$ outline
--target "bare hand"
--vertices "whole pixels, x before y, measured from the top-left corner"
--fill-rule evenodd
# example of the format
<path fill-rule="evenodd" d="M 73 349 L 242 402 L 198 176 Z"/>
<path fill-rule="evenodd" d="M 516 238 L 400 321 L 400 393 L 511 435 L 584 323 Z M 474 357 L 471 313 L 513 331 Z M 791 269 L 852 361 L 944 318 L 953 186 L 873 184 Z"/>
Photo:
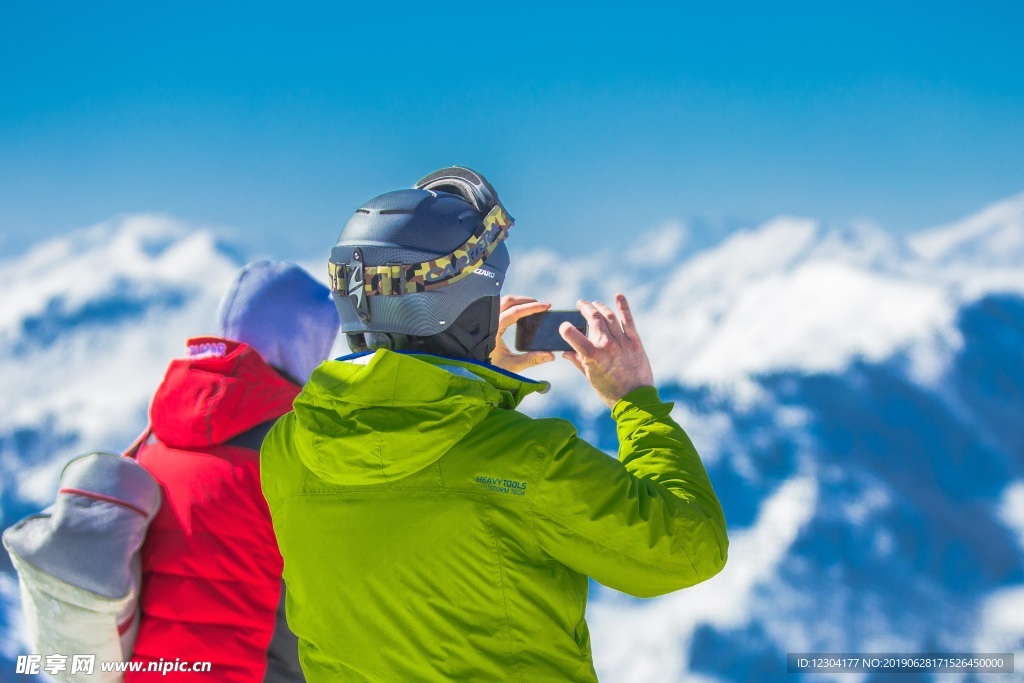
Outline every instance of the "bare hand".
<path fill-rule="evenodd" d="M 636 388 L 654 385 L 651 365 L 638 334 L 628 303 L 624 295 L 616 294 L 617 315 L 601 302 L 578 301 L 578 308 L 588 322 L 588 332 L 586 336 L 567 321 L 558 328 L 561 336 L 575 350 L 564 352 L 563 357 L 572 362 L 587 378 L 603 402 L 611 409 L 624 396 Z"/>
<path fill-rule="evenodd" d="M 517 373 L 529 368 L 555 359 L 554 354 L 548 351 L 532 351 L 520 354 L 513 353 L 504 342 L 502 338 L 507 329 L 523 317 L 548 310 L 552 304 L 544 302 L 538 302 L 532 298 L 521 296 L 510 295 L 501 297 L 499 324 L 495 349 L 490 356 L 491 364 L 508 371 Z"/>

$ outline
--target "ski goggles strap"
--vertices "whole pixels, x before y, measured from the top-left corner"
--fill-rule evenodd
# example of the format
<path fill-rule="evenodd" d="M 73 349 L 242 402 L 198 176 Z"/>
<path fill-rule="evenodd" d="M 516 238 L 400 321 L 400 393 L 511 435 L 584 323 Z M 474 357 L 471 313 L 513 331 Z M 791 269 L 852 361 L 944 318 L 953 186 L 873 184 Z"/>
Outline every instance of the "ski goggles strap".
<path fill-rule="evenodd" d="M 359 310 L 364 296 L 394 296 L 429 291 L 457 282 L 479 268 L 484 262 L 507 237 L 513 221 L 498 203 L 487 213 L 480 226 L 469 239 L 450 254 L 420 263 L 377 266 L 364 266 L 358 249 L 354 255 L 355 264 L 328 262 L 329 283 L 333 291 L 341 296 L 351 295 L 357 299 L 356 305 Z"/>

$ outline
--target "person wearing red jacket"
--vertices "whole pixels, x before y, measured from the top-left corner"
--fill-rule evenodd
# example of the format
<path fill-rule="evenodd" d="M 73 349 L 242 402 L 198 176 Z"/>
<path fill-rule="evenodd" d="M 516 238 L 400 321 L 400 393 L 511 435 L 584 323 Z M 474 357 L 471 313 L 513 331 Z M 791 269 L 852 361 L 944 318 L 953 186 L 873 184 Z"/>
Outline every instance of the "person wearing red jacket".
<path fill-rule="evenodd" d="M 137 459 L 162 485 L 163 503 L 148 532 L 142 551 L 143 576 L 140 625 L 132 661 L 172 672 L 128 672 L 125 682 L 184 680 L 249 683 L 303 680 L 297 657 L 297 642 L 288 630 L 283 617 L 282 562 L 259 481 L 259 447 L 272 422 L 292 408 L 292 401 L 315 367 L 329 355 L 340 323 L 328 290 L 294 264 L 263 262 L 248 265 L 238 274 L 219 310 L 221 336 L 188 339 L 186 357 L 172 361 L 150 405 L 151 436 Z M 184 672 L 196 662 L 211 662 L 209 673 Z"/>

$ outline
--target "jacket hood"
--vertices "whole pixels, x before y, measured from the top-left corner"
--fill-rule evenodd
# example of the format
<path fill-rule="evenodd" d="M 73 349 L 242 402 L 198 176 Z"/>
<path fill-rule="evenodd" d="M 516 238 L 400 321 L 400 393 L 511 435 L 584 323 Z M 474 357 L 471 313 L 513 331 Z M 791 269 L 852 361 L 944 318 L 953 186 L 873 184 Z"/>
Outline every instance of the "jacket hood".
<path fill-rule="evenodd" d="M 322 363 L 295 401 L 296 448 L 305 465 L 323 480 L 342 485 L 368 485 L 392 482 L 410 475 L 438 460 L 493 410 L 515 408 L 528 393 L 546 391 L 549 385 L 508 373 L 488 365 L 418 353 L 402 353 L 380 350 Z"/>
<path fill-rule="evenodd" d="M 216 337 L 201 337 L 188 340 L 188 357 L 173 360 L 151 403 L 150 418 L 154 435 L 169 447 L 192 448 L 222 444 L 264 422 L 277 418 L 289 411 L 300 388 L 284 378 L 247 344 Z"/>

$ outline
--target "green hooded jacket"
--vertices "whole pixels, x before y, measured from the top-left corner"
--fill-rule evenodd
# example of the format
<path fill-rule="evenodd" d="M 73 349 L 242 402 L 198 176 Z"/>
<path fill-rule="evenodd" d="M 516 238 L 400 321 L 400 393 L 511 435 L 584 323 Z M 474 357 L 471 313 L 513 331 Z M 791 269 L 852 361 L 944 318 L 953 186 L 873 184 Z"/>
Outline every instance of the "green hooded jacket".
<path fill-rule="evenodd" d="M 547 386 L 488 366 L 427 355 L 383 351 L 321 364 L 294 403 L 294 411 L 278 420 L 262 447 L 261 480 L 284 561 L 288 622 L 300 641 L 300 659 L 309 683 L 364 681 L 596 681 L 585 614 L 589 576 L 609 587 L 638 597 L 658 596 L 708 579 L 725 566 L 728 542 L 722 509 L 695 449 L 653 387 L 638 388 L 618 402 L 612 411 L 621 444 L 618 461 L 580 439 L 571 423 L 560 419 L 533 419 L 514 409 L 526 395 Z"/>

